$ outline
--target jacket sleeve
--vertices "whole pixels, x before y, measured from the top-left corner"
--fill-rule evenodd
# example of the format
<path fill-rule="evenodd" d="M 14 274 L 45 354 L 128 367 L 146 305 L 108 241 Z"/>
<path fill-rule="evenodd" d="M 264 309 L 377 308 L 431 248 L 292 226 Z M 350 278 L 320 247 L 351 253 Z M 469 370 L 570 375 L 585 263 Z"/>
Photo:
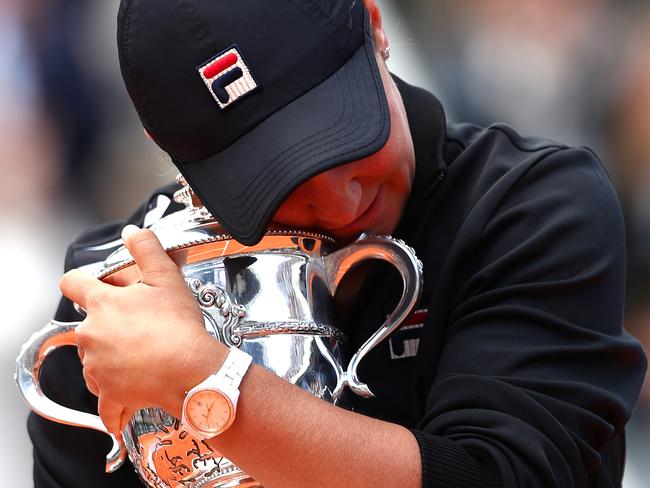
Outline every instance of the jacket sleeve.
<path fill-rule="evenodd" d="M 142 486 L 129 462 L 113 474 L 105 474 L 105 457 L 112 445 L 108 435 L 92 430 L 58 424 L 31 413 L 28 419 L 28 430 L 33 446 L 33 475 L 35 488 L 81 488 L 138 487 Z M 175 186 L 169 186 L 156 193 L 127 220 L 99 226 L 85 232 L 69 246 L 65 261 L 65 271 L 90 263 L 102 261 L 119 244 L 121 229 L 128 223 L 143 225 L 147 216 L 157 215 L 177 209 L 174 204 L 168 205 Z M 82 369 L 76 349 L 67 346 L 52 353 L 45 362 L 41 371 L 40 384 L 45 394 L 57 403 L 74 409 L 97 414 L 97 399 L 87 390 L 82 374 Z M 66 322 L 83 320 L 68 300 L 63 296 L 54 319 Z M 160 208 L 161 196 L 165 202 L 165 210 Z"/>
<path fill-rule="evenodd" d="M 561 149 L 526 167 L 511 170 L 471 207 L 445 262 L 439 281 L 449 285 L 429 307 L 447 307 L 447 332 L 437 372 L 425 401 L 425 414 L 415 434 L 422 451 L 424 486 L 488 486 L 520 487 L 539 486 L 568 487 L 593 485 L 616 486 L 601 459 L 613 439 L 622 439 L 622 430 L 633 409 L 647 365 L 641 346 L 623 330 L 625 259 L 624 229 L 619 204 L 604 169 L 592 153 L 583 149 Z"/>

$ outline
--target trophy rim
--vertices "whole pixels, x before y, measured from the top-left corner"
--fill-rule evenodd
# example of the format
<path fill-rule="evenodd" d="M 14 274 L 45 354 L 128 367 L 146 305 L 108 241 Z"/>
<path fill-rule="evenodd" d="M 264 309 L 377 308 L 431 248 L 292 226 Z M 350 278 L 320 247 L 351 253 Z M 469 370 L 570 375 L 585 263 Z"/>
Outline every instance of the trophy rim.
<path fill-rule="evenodd" d="M 252 246 L 247 246 L 236 241 L 231 234 L 223 233 L 212 235 L 204 235 L 199 238 L 190 239 L 164 247 L 165 252 L 172 253 L 206 245 L 229 241 L 236 242 L 235 246 L 228 246 L 219 252 L 223 257 L 235 254 L 243 254 L 257 252 L 274 251 L 299 248 L 299 243 L 291 239 L 311 239 L 337 246 L 339 241 L 331 237 L 321 233 L 303 230 L 285 229 L 269 229 L 258 243 Z M 129 253 L 127 258 L 100 270 L 96 276 L 99 280 L 104 280 L 125 269 L 137 263 Z M 114 253 L 125 250 L 124 245 Z M 279 239 L 282 245 L 278 246 Z"/>

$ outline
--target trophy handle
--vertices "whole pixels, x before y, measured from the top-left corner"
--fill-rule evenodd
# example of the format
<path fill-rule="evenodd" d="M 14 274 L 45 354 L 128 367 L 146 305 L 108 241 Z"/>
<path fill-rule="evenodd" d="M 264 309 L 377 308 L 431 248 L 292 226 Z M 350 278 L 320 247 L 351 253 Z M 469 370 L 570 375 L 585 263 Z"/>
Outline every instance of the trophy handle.
<path fill-rule="evenodd" d="M 393 265 L 402 276 L 403 290 L 399 303 L 383 324 L 359 349 L 352 357 L 343 378 L 343 383 L 348 385 L 353 392 L 364 397 L 375 397 L 369 387 L 358 379 L 357 370 L 359 363 L 367 354 L 371 350 L 397 330 L 416 305 L 421 295 L 422 281 L 422 264 L 417 257 L 414 250 L 402 241 L 388 236 L 370 236 L 362 235 L 355 243 L 328 255 L 324 257 L 325 265 L 329 278 L 330 290 L 333 296 L 344 275 L 355 265 L 365 260 L 376 259 L 385 261 Z"/>
<path fill-rule="evenodd" d="M 106 472 L 111 473 L 118 469 L 124 462 L 126 453 L 122 443 L 116 437 L 109 433 L 99 416 L 65 407 L 56 403 L 45 396 L 42 391 L 39 382 L 39 373 L 45 359 L 52 351 L 64 346 L 76 346 L 75 333 L 75 328 L 81 322 L 71 322 L 65 323 L 52 320 L 44 328 L 32 335 L 28 342 L 24 344 L 16 362 L 15 380 L 21 395 L 30 408 L 36 413 L 43 417 L 56 422 L 68 425 L 93 429 L 110 435 L 113 441 L 113 446 L 106 458 Z"/>

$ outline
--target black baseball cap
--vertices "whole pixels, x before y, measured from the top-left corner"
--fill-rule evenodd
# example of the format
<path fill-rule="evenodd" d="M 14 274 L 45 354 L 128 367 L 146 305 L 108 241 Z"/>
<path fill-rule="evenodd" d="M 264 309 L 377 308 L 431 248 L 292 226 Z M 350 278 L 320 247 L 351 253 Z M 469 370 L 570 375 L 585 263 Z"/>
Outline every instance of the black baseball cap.
<path fill-rule="evenodd" d="M 165 150 L 206 207 L 238 241 L 251 246 L 260 240 L 278 207 L 293 190 L 308 179 L 330 168 L 369 156 L 385 145 L 390 132 L 390 115 L 373 47 L 369 16 L 361 0 L 121 0 L 118 18 L 118 45 L 123 78 L 144 127 L 158 145 Z"/>

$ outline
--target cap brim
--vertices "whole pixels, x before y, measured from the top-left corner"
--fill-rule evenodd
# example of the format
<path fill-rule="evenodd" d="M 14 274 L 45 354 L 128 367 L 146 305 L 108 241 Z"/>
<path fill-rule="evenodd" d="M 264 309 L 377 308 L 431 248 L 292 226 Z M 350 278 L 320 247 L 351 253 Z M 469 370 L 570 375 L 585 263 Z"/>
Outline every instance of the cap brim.
<path fill-rule="evenodd" d="M 261 239 L 274 214 L 287 196 L 303 182 L 328 169 L 369 156 L 384 147 L 390 132 L 390 116 L 381 78 L 368 32 L 366 41 L 348 61 L 333 75 L 272 115 L 221 152 L 201 161 L 176 163 L 183 175 L 206 207 L 237 240 L 247 245 L 253 245 Z"/>

